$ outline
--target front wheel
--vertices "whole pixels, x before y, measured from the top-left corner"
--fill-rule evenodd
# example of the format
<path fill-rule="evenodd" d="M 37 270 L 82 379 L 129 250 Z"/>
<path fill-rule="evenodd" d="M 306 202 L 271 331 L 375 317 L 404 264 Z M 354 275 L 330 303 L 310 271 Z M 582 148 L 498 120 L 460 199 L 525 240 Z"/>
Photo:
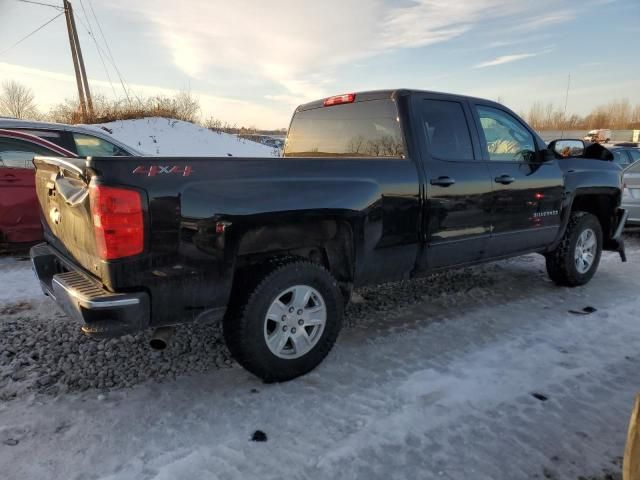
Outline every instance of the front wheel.
<path fill-rule="evenodd" d="M 586 212 L 577 211 L 572 213 L 566 230 L 561 242 L 555 250 L 546 254 L 546 265 L 549 276 L 556 284 L 566 286 L 580 286 L 589 282 L 597 270 L 601 256 L 603 240 L 602 230 L 598 218 Z"/>
<path fill-rule="evenodd" d="M 247 370 L 268 382 L 286 381 L 311 371 L 324 359 L 335 343 L 342 324 L 343 306 L 342 294 L 334 277 L 322 266 L 303 260 L 282 263 L 269 269 L 257 286 L 246 292 L 238 292 L 241 297 L 237 307 L 224 320 L 224 338 L 234 358 Z"/>

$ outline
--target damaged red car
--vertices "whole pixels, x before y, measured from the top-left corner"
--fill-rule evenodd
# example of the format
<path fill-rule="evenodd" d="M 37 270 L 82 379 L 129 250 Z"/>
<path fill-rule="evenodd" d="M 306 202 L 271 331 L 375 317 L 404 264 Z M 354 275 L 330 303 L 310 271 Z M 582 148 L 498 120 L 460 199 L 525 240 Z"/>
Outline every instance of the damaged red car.
<path fill-rule="evenodd" d="M 32 162 L 34 155 L 60 156 L 77 158 L 76 154 L 45 139 L 26 133 L 16 131 L 0 129 L 0 245 L 4 246 L 18 244 L 26 244 L 42 240 L 42 229 L 40 221 L 34 179 L 34 167 Z"/>

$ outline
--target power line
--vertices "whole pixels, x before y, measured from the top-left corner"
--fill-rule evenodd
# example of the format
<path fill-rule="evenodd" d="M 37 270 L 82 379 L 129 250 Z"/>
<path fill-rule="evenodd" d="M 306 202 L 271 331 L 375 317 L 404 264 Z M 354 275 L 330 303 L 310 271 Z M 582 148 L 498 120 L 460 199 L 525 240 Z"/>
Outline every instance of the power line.
<path fill-rule="evenodd" d="M 0 50 L 0 55 L 2 55 L 18 45 L 29 38 L 36 33 L 42 29 L 62 15 L 63 15 L 63 13 L 59 13 L 59 14 L 55 16 L 51 19 L 30 33 L 24 37 L 22 38 L 12 45 L 1 51 Z"/>
<path fill-rule="evenodd" d="M 37 5 L 46 6 L 59 10 L 63 11 L 65 9 L 64 8 L 58 5 L 51 4 L 47 3 L 39 2 L 31 0 L 17 0 L 20 2 L 24 3 L 28 3 Z"/>
<path fill-rule="evenodd" d="M 87 32 L 93 41 L 95 45 L 102 65 L 114 95 L 114 97 L 117 97 L 116 91 L 103 58 L 100 46 L 98 44 L 93 33 L 93 31 L 90 20 L 87 15 L 83 2 L 80 0 L 80 2 L 85 20 L 87 21 L 88 27 L 84 23 L 80 18 L 78 18 L 81 22 L 87 31 Z"/>
<path fill-rule="evenodd" d="M 99 32 L 108 52 L 110 61 L 114 68 L 116 72 L 128 101 L 131 105 L 131 101 L 128 90 L 125 86 L 125 82 L 117 66 L 108 42 L 102 30 L 101 25 L 92 5 L 92 1 L 88 0 L 89 6 L 96 23 L 98 27 Z"/>
<path fill-rule="evenodd" d="M 82 19 L 83 18 L 78 17 L 78 21 L 80 22 L 94 42 L 95 45 L 102 62 L 106 58 L 107 62 L 113 67 L 120 80 L 121 85 L 129 103 L 131 103 L 129 95 L 124 81 L 120 75 L 116 65 L 97 41 L 93 33 Z M 105 70 L 109 79 L 110 77 L 107 70 Z"/>

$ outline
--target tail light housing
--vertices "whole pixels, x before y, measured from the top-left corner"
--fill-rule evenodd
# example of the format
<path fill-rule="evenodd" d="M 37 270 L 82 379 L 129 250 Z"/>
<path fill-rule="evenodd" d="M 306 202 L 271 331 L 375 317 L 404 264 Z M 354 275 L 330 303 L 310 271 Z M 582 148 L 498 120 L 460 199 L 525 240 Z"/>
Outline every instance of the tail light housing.
<path fill-rule="evenodd" d="M 97 185 L 92 185 L 90 189 L 90 204 L 97 250 L 99 257 L 105 260 L 111 260 L 136 255 L 142 253 L 144 249 L 144 227 L 142 197 L 138 191 L 122 188 Z"/>

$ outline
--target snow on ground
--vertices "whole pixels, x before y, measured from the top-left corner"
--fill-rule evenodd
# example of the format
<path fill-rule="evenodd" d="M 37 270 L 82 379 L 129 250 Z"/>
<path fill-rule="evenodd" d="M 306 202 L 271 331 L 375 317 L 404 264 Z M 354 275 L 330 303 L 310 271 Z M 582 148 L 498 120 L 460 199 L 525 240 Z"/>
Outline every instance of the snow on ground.
<path fill-rule="evenodd" d="M 574 479 L 620 469 L 614 465 L 623 451 L 629 413 L 640 386 L 640 325 L 638 321 L 640 278 L 640 240 L 636 237 L 628 240 L 629 263 L 622 264 L 616 254 L 604 253 L 600 269 L 590 284 L 577 289 L 557 288 L 546 278 L 542 258 L 534 255 L 465 270 L 476 286 L 449 293 L 438 285 L 460 277 L 443 275 L 430 280 L 438 294 L 420 298 L 413 282 L 362 289 L 360 308 L 378 305 L 363 317 L 352 312 L 334 350 L 318 370 L 286 384 L 265 385 L 238 367 L 178 376 L 176 380 L 150 381 L 132 387 L 51 395 L 33 392 L 0 403 L 0 462 L 3 479 L 86 478 L 117 480 L 218 478 L 222 479 L 421 478 L 508 480 L 533 478 Z M 418 300 L 393 302 L 390 292 L 401 296 L 406 289 Z M 249 441 L 255 430 L 266 432 L 267 442 Z M 585 316 L 569 313 L 589 306 L 598 310 Z M 31 320 L 18 313 L 0 321 Z"/>
<path fill-rule="evenodd" d="M 39 285 L 31 271 L 31 263 L 27 256 L 20 258 L 4 257 L 0 257 L 0 305 L 23 300 L 35 299 L 37 300 L 42 298 L 42 291 Z"/>
<path fill-rule="evenodd" d="M 226 156 L 230 155 L 240 157 L 266 157 L 277 156 L 277 150 L 249 140 L 240 139 L 234 135 L 223 133 L 217 133 L 189 122 L 159 117 L 151 117 L 135 120 L 122 120 L 101 124 L 87 125 L 87 127 L 99 129 L 103 127 L 110 131 L 114 138 L 148 155 L 175 156 Z"/>

